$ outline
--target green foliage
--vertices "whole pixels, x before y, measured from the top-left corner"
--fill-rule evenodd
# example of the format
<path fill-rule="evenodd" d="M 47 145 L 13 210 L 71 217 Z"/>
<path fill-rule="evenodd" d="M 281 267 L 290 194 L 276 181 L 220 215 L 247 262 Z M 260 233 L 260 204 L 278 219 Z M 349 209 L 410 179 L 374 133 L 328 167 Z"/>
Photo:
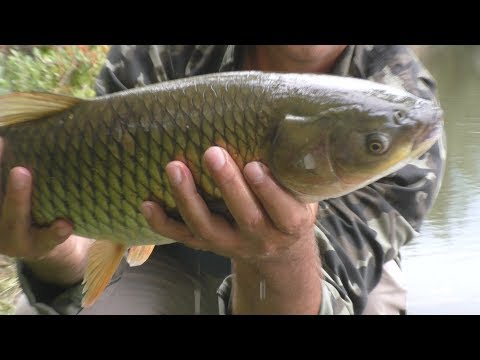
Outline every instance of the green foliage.
<path fill-rule="evenodd" d="M 49 46 L 35 47 L 30 54 L 11 49 L 7 54 L 0 54 L 0 93 L 6 89 L 12 91 L 45 91 L 84 98 L 90 98 L 95 96 L 94 86 L 96 77 L 104 63 L 109 46 L 105 45 L 70 45 L 68 46 Z"/>

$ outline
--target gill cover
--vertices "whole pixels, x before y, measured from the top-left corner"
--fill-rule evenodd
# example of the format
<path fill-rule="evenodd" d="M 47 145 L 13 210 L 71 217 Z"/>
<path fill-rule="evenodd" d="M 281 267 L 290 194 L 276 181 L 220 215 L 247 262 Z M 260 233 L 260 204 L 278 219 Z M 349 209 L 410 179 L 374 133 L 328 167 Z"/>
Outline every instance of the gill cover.
<path fill-rule="evenodd" d="M 300 116 L 288 115 L 279 123 L 270 151 L 268 165 L 278 182 L 288 189 L 300 200 L 306 202 L 314 202 L 320 199 L 324 190 L 332 186 L 336 187 L 338 180 L 331 170 L 330 161 L 328 154 L 328 136 L 333 117 L 327 111 L 318 115 L 308 116 Z"/>

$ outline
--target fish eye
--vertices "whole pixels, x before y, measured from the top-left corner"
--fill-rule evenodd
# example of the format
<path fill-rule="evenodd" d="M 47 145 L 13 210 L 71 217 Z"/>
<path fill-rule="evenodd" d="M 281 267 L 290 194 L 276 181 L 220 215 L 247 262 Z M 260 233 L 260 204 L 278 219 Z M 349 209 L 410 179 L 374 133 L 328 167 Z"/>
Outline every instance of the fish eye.
<path fill-rule="evenodd" d="M 401 123 L 406 118 L 406 114 L 405 112 L 401 110 L 396 110 L 393 115 L 394 119 L 397 124 Z"/>
<path fill-rule="evenodd" d="M 388 150 L 390 142 L 390 139 L 386 136 L 382 134 L 379 134 L 375 133 L 377 134 L 372 134 L 367 137 L 367 147 L 370 153 L 374 154 L 375 155 L 379 155 L 383 154 Z"/>

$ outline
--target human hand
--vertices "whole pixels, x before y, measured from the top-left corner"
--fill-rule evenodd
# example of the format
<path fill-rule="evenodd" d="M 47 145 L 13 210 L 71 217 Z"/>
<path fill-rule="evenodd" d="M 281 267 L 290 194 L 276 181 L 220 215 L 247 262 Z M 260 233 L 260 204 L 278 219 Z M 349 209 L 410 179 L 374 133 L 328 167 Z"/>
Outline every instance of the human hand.
<path fill-rule="evenodd" d="M 183 162 L 173 161 L 167 165 L 166 170 L 169 177 L 174 197 L 185 224 L 176 221 L 167 217 L 161 207 L 152 202 L 144 202 L 141 209 L 153 229 L 161 235 L 170 238 L 193 248 L 211 251 L 226 257 L 248 262 L 280 258 L 289 254 L 289 250 L 314 241 L 314 234 L 313 230 L 318 204 L 306 204 L 297 200 L 274 181 L 267 167 L 257 162 L 248 163 L 242 172 L 224 149 L 213 147 L 207 150 L 204 156 L 205 162 L 227 205 L 235 221 L 233 225 L 220 216 L 210 212 L 206 204 L 197 191 L 190 171 Z"/>
<path fill-rule="evenodd" d="M 4 199 L 0 199 L 0 253 L 12 257 L 19 257 L 28 260 L 34 260 L 43 258 L 50 254 L 57 246 L 64 243 L 67 238 L 72 234 L 72 225 L 64 220 L 57 220 L 51 226 L 44 228 L 31 227 L 31 209 L 32 177 L 30 173 L 27 169 L 20 167 L 16 167 L 10 171 L 7 183 Z M 0 137 L 0 166 L 4 143 Z M 64 244 L 63 247 L 69 246 L 69 244 Z M 3 187 L 0 182 L 0 189 Z M 0 172 L 0 181 L 2 177 Z"/>

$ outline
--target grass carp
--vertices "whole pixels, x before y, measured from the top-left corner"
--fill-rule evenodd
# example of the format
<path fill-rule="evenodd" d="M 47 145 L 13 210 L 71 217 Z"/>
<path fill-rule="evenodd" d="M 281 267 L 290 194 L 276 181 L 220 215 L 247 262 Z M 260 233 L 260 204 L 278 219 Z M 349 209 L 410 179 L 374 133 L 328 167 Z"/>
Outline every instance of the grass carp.
<path fill-rule="evenodd" d="M 199 192 L 210 205 L 222 203 L 221 195 L 204 166 L 202 156 L 209 146 L 215 145 L 226 148 L 241 169 L 249 161 L 261 161 L 269 167 L 278 183 L 302 201 L 312 202 L 341 196 L 367 185 L 399 169 L 429 149 L 442 134 L 443 114 L 436 104 L 399 89 L 365 80 L 328 75 L 249 72 L 227 72 L 169 81 L 86 100 L 47 93 L 11 93 L 0 97 L 0 136 L 6 141 L 0 173 L 5 186 L 9 170 L 17 165 L 28 168 L 33 173 L 32 218 L 35 225 L 46 226 L 60 217 L 74 223 L 74 234 L 98 240 L 90 248 L 85 284 L 84 306 L 90 306 L 104 289 L 126 251 L 130 249 L 127 259 L 131 265 L 139 265 L 148 258 L 153 246 L 173 242 L 153 232 L 138 209 L 144 200 L 158 201 L 172 217 L 179 217 L 164 168 L 172 160 L 184 161 L 191 170 Z"/>

